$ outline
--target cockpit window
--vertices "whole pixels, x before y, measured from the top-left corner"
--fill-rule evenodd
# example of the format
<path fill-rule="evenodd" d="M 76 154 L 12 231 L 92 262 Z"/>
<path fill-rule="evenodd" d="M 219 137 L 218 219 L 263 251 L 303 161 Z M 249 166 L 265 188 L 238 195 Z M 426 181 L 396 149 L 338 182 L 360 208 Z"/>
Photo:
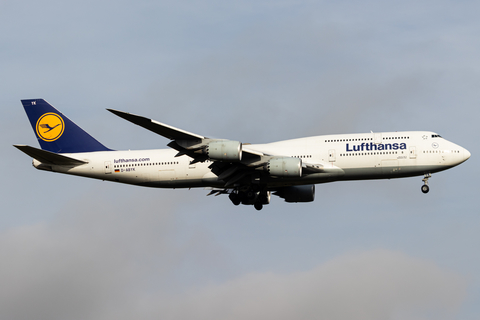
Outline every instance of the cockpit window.
<path fill-rule="evenodd" d="M 437 134 L 433 134 L 432 137 L 433 138 L 441 138 L 441 136 Z"/>

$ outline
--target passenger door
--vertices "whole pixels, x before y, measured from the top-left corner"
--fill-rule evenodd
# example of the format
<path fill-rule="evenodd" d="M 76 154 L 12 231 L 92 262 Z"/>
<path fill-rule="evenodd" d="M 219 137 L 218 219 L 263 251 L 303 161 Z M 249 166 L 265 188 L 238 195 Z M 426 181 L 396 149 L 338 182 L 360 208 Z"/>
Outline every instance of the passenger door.
<path fill-rule="evenodd" d="M 415 146 L 411 146 L 409 150 L 409 158 L 412 159 L 416 159 L 417 155 L 416 152 L 416 148 Z"/>
<path fill-rule="evenodd" d="M 105 170 L 105 174 L 111 174 L 112 172 L 111 162 L 110 161 L 106 161 L 104 162 Z"/>
<path fill-rule="evenodd" d="M 336 160 L 336 154 L 335 149 L 330 149 L 329 152 L 329 162 L 335 162 Z"/>

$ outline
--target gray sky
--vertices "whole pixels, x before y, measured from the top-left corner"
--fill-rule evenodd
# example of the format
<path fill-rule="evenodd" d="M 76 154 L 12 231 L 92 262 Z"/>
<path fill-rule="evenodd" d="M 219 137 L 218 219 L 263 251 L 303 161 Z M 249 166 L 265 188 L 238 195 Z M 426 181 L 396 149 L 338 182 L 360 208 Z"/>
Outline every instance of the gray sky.
<path fill-rule="evenodd" d="M 0 319 L 295 319 L 478 319 L 480 312 L 480 246 L 477 179 L 478 127 L 480 92 L 480 38 L 479 3 L 474 1 L 244 1 L 240 2 L 208 1 L 165 2 L 159 1 L 0 1 L 0 74 L 2 119 L 0 140 L 4 163 L 0 188 L 2 211 L 0 218 Z M 473 158 L 455 169 L 433 175 L 428 196 L 420 193 L 421 177 L 396 180 L 331 183 L 317 186 L 315 203 L 290 205 L 275 197 L 260 213 L 249 206 L 233 207 L 227 197 L 206 198 L 206 190 L 154 190 L 44 172 L 33 169 L 30 159 L 10 145 L 23 144 L 38 145 L 19 100 L 43 97 L 104 144 L 113 149 L 164 148 L 169 141 L 110 114 L 105 107 L 136 113 L 203 135 L 260 143 L 319 134 L 379 131 L 432 130 L 470 150 Z"/>

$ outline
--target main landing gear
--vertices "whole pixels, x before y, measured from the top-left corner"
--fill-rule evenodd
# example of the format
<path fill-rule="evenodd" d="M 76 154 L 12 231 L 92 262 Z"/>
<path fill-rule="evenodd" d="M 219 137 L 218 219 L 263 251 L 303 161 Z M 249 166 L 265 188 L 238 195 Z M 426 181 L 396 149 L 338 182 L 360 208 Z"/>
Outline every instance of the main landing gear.
<path fill-rule="evenodd" d="M 256 210 L 261 210 L 265 204 L 269 204 L 270 200 L 270 191 L 257 191 L 251 188 L 243 191 L 235 191 L 229 194 L 230 199 L 234 205 L 244 204 L 245 205 L 253 205 Z"/>
<path fill-rule="evenodd" d="M 431 174 L 425 174 L 423 179 L 422 180 L 424 183 L 425 184 L 421 187 L 421 191 L 426 194 L 427 193 L 429 192 L 428 180 L 431 176 Z"/>

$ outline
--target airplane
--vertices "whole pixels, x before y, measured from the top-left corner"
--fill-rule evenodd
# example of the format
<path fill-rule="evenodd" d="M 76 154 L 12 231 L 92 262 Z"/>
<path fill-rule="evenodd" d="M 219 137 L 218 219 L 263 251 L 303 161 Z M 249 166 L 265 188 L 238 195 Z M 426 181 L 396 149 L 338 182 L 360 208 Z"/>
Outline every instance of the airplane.
<path fill-rule="evenodd" d="M 272 193 L 290 203 L 311 202 L 315 197 L 315 184 L 339 181 L 400 178 L 418 176 L 424 176 L 421 190 L 424 194 L 429 192 L 428 180 L 432 174 L 457 166 L 470 158 L 471 152 L 431 131 L 379 132 L 325 135 L 294 139 L 262 144 L 253 144 L 223 139 L 210 138 L 173 127 L 145 117 L 112 109 L 107 110 L 124 119 L 171 140 L 167 145 L 171 149 L 115 151 L 106 147 L 43 99 L 28 99 L 21 101 L 40 145 L 41 149 L 26 145 L 13 145 L 34 159 L 32 165 L 37 169 L 147 187 L 166 188 L 205 188 L 210 190 L 209 195 L 226 194 L 234 205 L 253 205 L 258 211 L 271 202 Z"/>

